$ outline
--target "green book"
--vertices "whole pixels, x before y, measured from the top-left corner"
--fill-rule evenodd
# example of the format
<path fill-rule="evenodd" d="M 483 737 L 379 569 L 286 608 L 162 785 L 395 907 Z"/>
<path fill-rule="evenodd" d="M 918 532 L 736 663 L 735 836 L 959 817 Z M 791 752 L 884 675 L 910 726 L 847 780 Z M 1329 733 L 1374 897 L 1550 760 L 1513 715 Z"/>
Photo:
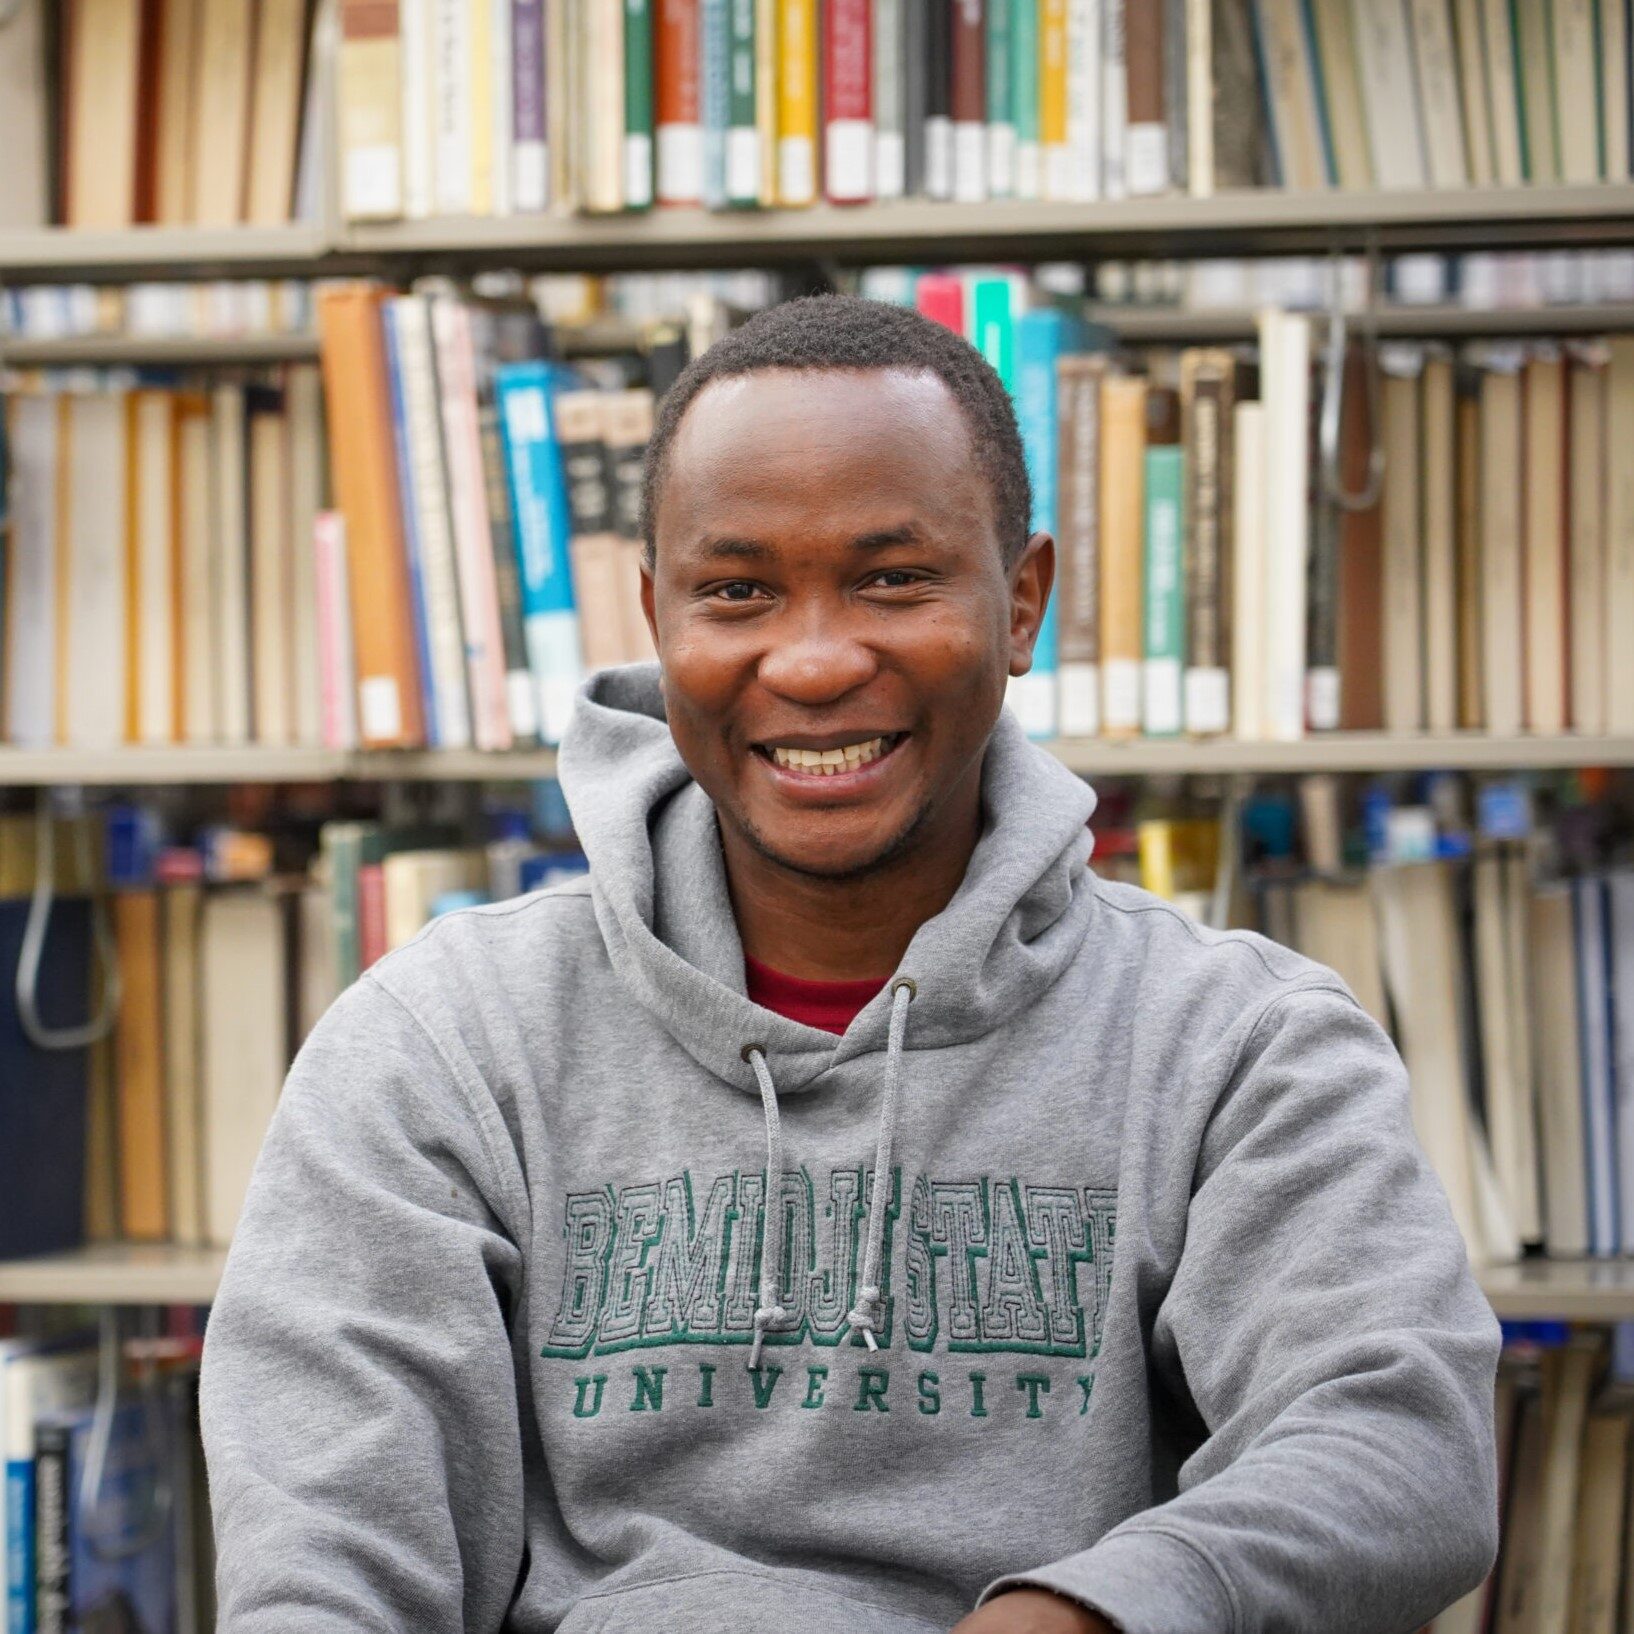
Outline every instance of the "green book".
<path fill-rule="evenodd" d="M 1182 552 L 1183 456 L 1179 445 L 1150 446 L 1145 453 L 1145 500 L 1143 542 L 1142 728 L 1147 736 L 1177 736 L 1182 729 L 1185 606 Z"/>
<path fill-rule="evenodd" d="M 623 186 L 624 203 L 627 208 L 646 208 L 653 203 L 654 129 L 652 14 L 650 0 L 624 0 L 624 105 Z"/>
<path fill-rule="evenodd" d="M 969 319 L 971 342 L 999 375 L 1007 390 L 1013 391 L 1014 381 L 1013 334 L 1016 287 L 1011 275 L 994 274 L 976 277 L 969 292 L 971 314 Z"/>
<path fill-rule="evenodd" d="M 1042 197 L 1042 154 L 1040 144 L 1039 92 L 1039 49 L 1038 0 L 1008 0 L 1011 78 L 1009 106 L 1016 137 L 1015 192 L 1019 197 L 1034 199 Z"/>
<path fill-rule="evenodd" d="M 1012 61 L 1014 42 L 1012 0 L 986 0 L 986 55 L 987 189 L 991 197 L 1009 197 L 1015 193 L 1015 172 L 1014 67 Z"/>
<path fill-rule="evenodd" d="M 757 122 L 756 40 L 756 0 L 729 0 L 729 49 L 726 152 L 726 194 L 729 205 L 753 207 L 759 204 L 761 197 L 760 135 Z"/>

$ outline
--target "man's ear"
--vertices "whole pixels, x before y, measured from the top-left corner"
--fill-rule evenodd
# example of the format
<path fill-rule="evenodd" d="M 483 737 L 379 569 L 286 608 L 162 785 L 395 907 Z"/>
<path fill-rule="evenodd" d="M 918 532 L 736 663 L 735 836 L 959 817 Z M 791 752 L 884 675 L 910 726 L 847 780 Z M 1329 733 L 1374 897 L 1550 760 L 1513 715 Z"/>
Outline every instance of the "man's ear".
<path fill-rule="evenodd" d="M 1010 593 L 1009 656 L 1008 673 L 1012 676 L 1026 675 L 1032 667 L 1034 647 L 1053 584 L 1055 569 L 1055 546 L 1050 534 L 1040 532 L 1032 535 L 1008 575 Z"/>
<path fill-rule="evenodd" d="M 654 589 L 652 568 L 644 556 L 640 564 L 639 584 L 640 606 L 656 651 L 658 644 L 658 634 L 655 610 Z"/>

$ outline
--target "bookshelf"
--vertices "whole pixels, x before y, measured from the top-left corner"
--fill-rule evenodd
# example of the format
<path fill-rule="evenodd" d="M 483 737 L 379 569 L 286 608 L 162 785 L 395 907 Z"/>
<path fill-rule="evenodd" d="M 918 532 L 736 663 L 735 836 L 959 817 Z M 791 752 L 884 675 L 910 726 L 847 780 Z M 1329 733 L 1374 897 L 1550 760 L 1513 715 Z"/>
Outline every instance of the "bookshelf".
<path fill-rule="evenodd" d="M 260 365 L 317 361 L 318 343 L 315 335 L 306 331 L 295 333 L 250 333 L 226 336 L 190 336 L 99 334 L 43 339 L 0 337 L 0 366 L 49 368 L 84 366 L 159 366 L 211 368 L 231 364 Z"/>
<path fill-rule="evenodd" d="M 1232 740 L 1057 740 L 1044 746 L 1072 771 L 1089 777 L 1302 775 L 1315 772 L 1512 771 L 1634 766 L 1634 737 L 1507 737 L 1476 733 L 1402 735 L 1333 732 L 1287 743 L 1249 743 Z M 556 753 L 549 749 L 494 753 L 473 750 L 367 751 L 244 746 L 240 747 L 126 747 L 100 751 L 0 748 L 0 788 L 69 784 L 106 787 L 259 783 L 433 781 L 525 781 L 555 776 Z"/>
<path fill-rule="evenodd" d="M 55 1304 L 204 1304 L 213 1300 L 226 1256 L 224 1251 L 159 1244 L 101 1244 L 68 1253 L 0 1263 L 0 1302 Z M 1634 1318 L 1634 1261 L 1530 1260 L 1518 1264 L 1486 1267 L 1478 1279 L 1496 1315 L 1505 1320 L 1551 1319 L 1603 1323 Z"/>
<path fill-rule="evenodd" d="M 215 229 L 149 226 L 107 232 L 50 227 L 0 231 L 0 282 L 119 282 L 144 278 L 294 277 L 483 270 L 499 265 L 558 271 L 679 270 L 687 268 L 973 260 L 1019 261 L 1137 256 L 1279 255 L 1374 248 L 1389 251 L 1605 246 L 1634 243 L 1634 182 L 1449 189 L 1309 192 L 1270 188 L 1221 193 L 1201 200 L 1175 195 L 1074 205 L 1006 200 L 964 205 L 920 200 L 788 210 L 710 212 L 682 207 L 604 216 L 559 214 L 441 219 L 329 227 L 305 224 Z"/>

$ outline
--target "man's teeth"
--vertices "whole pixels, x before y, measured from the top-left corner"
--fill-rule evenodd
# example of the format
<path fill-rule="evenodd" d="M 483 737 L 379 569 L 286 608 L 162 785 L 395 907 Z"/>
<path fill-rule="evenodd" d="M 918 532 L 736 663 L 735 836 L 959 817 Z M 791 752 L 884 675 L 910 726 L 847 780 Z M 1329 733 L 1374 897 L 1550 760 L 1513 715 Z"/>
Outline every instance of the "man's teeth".
<path fill-rule="evenodd" d="M 886 751 L 887 739 L 881 736 L 863 742 L 825 750 L 813 750 L 772 746 L 770 754 L 779 766 L 815 775 L 831 775 L 856 769 L 879 758 Z"/>

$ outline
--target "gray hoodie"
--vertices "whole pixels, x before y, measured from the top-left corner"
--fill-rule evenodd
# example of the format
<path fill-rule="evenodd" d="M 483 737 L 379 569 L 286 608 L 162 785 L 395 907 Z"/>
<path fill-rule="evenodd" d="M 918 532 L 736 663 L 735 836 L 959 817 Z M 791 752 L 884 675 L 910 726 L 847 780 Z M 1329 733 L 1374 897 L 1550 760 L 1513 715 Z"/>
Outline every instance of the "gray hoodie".
<path fill-rule="evenodd" d="M 1412 1630 L 1479 1579 L 1496 1549 L 1491 1390 L 1499 1338 L 1438 1185 L 1413 1138 L 1400 1059 L 1334 974 L 1254 935 L 1209 933 L 1142 891 L 1098 880 L 1087 866 L 1092 793 L 1002 719 L 985 761 L 985 829 L 956 897 L 915 935 L 895 979 L 837 1039 L 749 1003 L 712 805 L 681 765 L 648 666 L 602 674 L 587 691 L 560 759 L 589 880 L 439 920 L 340 998 L 299 1054 L 260 1159 L 208 1332 L 203 1393 L 224 1634 L 490 1630 L 592 1634 L 945 1630 L 1004 1585 L 1044 1584 L 1101 1611 L 1131 1634 Z"/>

